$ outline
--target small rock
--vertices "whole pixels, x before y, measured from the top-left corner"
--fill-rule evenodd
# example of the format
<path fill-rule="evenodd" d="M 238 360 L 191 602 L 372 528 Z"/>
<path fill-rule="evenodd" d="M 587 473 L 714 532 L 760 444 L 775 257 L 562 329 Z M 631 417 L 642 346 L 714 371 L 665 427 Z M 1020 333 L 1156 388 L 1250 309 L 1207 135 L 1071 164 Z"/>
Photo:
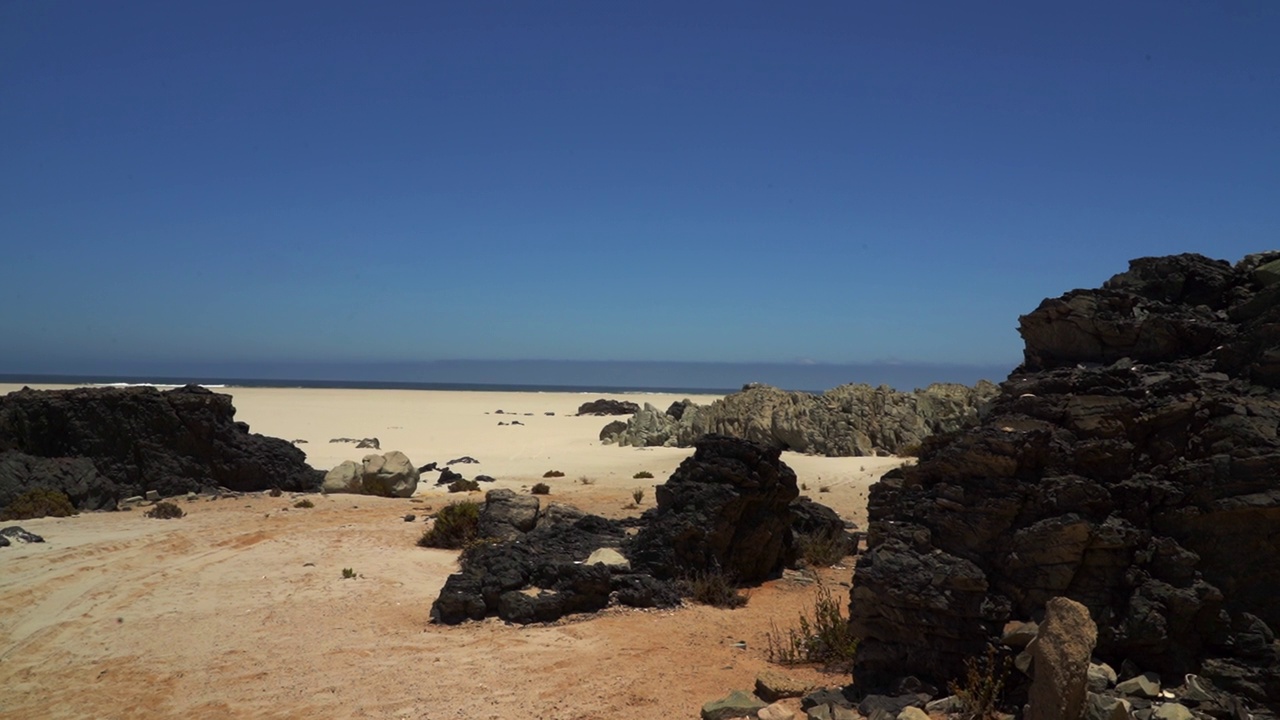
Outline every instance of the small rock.
<path fill-rule="evenodd" d="M 1116 684 L 1116 691 L 1122 694 L 1151 699 L 1159 696 L 1161 687 L 1159 674 L 1147 672 Z"/>
<path fill-rule="evenodd" d="M 490 482 L 488 483 L 496 482 L 496 478 L 484 474 L 480 474 L 474 478 L 476 482 Z"/>
<path fill-rule="evenodd" d="M 1152 717 L 1156 720 L 1194 720 L 1194 716 L 1190 710 L 1184 705 L 1177 703 L 1164 703 L 1155 709 Z"/>
<path fill-rule="evenodd" d="M 1111 666 L 1104 663 L 1090 663 L 1087 673 L 1088 677 L 1088 689 L 1096 693 L 1101 692 L 1111 687 L 1116 682 L 1117 678 L 1115 671 Z"/>
<path fill-rule="evenodd" d="M 1123 700 L 1090 692 L 1085 705 L 1084 720 L 1128 720 L 1130 716 L 1128 705 Z"/>
<path fill-rule="evenodd" d="M 828 704 L 822 704 L 809 708 L 806 712 L 806 720 L 833 720 L 832 711 L 832 706 Z"/>
<path fill-rule="evenodd" d="M 117 510 L 127 510 L 142 504 L 146 500 L 141 496 L 129 496 L 118 501 L 117 506 Z"/>
<path fill-rule="evenodd" d="M 950 695 L 930 702 L 925 705 L 925 712 L 932 714 L 950 714 L 960 712 L 963 706 L 960 698 L 954 695 Z"/>
<path fill-rule="evenodd" d="M 156 502 L 160 500 L 160 494 L 155 490 L 148 490 L 145 494 L 146 501 L 151 502 Z"/>
<path fill-rule="evenodd" d="M 726 720 L 733 718 L 756 715 L 759 711 L 767 706 L 753 695 L 744 690 L 735 690 L 725 697 L 705 703 L 701 710 L 701 720 Z"/>
<path fill-rule="evenodd" d="M 585 562 L 586 565 L 602 564 L 612 568 L 626 570 L 630 570 L 631 566 L 630 561 L 617 550 L 613 548 L 606 547 L 600 548 L 592 552 Z"/>
<path fill-rule="evenodd" d="M 1038 623 L 1032 622 L 1010 621 L 1004 626 L 1001 643 L 1007 647 L 1014 648 L 1025 648 L 1036 636 L 1039 630 Z"/>
<path fill-rule="evenodd" d="M 801 701 L 802 708 L 806 710 L 827 704 L 850 708 L 853 706 L 848 699 L 840 690 L 827 688 L 828 689 L 819 689 L 804 696 Z"/>
<path fill-rule="evenodd" d="M 416 520 L 416 515 L 412 514 L 406 514 L 403 519 L 406 522 L 412 522 Z"/>
<path fill-rule="evenodd" d="M 760 710 L 757 716 L 760 720 L 792 720 L 795 716 L 795 712 L 779 702 L 774 704 L 767 706 Z"/>
<path fill-rule="evenodd" d="M 755 686 L 756 694 L 764 700 L 772 702 L 786 698 L 801 697 L 811 689 L 811 685 L 790 676 L 772 669 L 767 669 L 757 675 Z"/>
<path fill-rule="evenodd" d="M 912 706 L 903 709 L 897 716 L 897 720 L 930 720 L 929 715 L 923 710 L 917 707 Z"/>
<path fill-rule="evenodd" d="M 456 458 L 447 462 L 446 465 L 461 464 L 477 464 L 480 462 L 471 456 L 463 456 L 462 457 Z"/>

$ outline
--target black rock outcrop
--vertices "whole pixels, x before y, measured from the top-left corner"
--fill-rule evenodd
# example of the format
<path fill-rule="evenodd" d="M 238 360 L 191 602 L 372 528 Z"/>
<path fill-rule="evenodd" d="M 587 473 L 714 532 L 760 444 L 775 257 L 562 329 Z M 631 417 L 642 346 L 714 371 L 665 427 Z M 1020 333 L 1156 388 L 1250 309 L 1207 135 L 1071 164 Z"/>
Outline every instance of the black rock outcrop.
<path fill-rule="evenodd" d="M 235 421 L 231 397 L 193 385 L 162 392 L 150 387 L 118 388 L 86 388 L 50 391 L 21 390 L 0 397 L 0 506 L 30 488 L 43 487 L 65 492 L 79 509 L 114 508 L 117 500 L 155 490 L 165 497 L 219 486 L 238 491 L 263 490 L 276 487 L 293 492 L 317 488 L 323 475 L 306 464 L 304 453 L 285 440 L 250 433 L 247 424 Z"/>
<path fill-rule="evenodd" d="M 792 556 L 793 501 L 798 495 L 795 475 L 779 458 L 779 451 L 732 438 L 712 436 L 699 441 L 697 449 L 657 491 L 658 506 L 628 524 L 640 526 L 637 535 L 629 538 L 624 521 L 609 520 L 554 503 L 539 511 L 537 499 L 504 489 L 489 491 L 479 519 L 480 534 L 500 541 L 479 543 L 462 554 L 460 572 L 450 576 L 430 612 L 435 622 L 452 623 L 494 615 L 516 623 L 554 620 L 568 613 L 596 611 L 612 603 L 640 607 L 678 605 L 686 577 L 711 571 L 721 572 L 740 583 L 754 583 L 778 573 Z M 829 528 L 835 515 L 822 512 L 825 508 L 806 505 L 802 524 Z M 615 562 L 590 564 L 591 554 L 603 548 L 616 550 Z"/>
<path fill-rule="evenodd" d="M 601 398 L 597 400 L 584 403 L 578 408 L 577 415 L 581 416 L 586 415 L 600 416 L 633 414 L 640 409 L 639 405 L 633 402 Z"/>
<path fill-rule="evenodd" d="M 629 545 L 629 558 L 661 578 L 675 577 L 716 568 L 739 582 L 756 583 L 777 574 L 792 557 L 791 513 L 788 506 L 799 494 L 795 473 L 780 458 L 780 451 L 737 438 L 709 435 L 696 442 L 695 450 L 655 492 L 657 507 L 644 513 L 645 524 Z"/>
<path fill-rule="evenodd" d="M 1026 361 L 1010 375 L 981 426 L 926 441 L 919 464 L 886 475 L 870 492 L 868 550 L 858 561 L 851 597 L 851 623 L 861 638 L 853 675 L 868 688 L 908 674 L 941 682 L 961 675 L 965 658 L 979 656 L 1008 619 L 1038 619 L 1048 598 L 1066 596 L 1086 605 L 1099 628 L 1096 656 L 1119 668 L 1123 663 L 1175 677 L 1194 672 L 1259 707 L 1280 708 L 1280 651 L 1271 632 L 1280 622 L 1280 458 L 1280 256 L 1279 252 L 1249 257 L 1234 266 L 1193 254 L 1137 260 L 1098 290 L 1077 290 L 1044 302 L 1020 321 Z"/>

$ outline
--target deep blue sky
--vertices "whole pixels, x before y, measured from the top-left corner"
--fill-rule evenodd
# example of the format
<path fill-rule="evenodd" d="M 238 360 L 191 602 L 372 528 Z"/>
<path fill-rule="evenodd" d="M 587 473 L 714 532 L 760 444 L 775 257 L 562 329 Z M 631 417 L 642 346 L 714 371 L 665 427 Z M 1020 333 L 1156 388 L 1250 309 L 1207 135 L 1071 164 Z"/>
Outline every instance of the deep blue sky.
<path fill-rule="evenodd" d="M 529 358 L 623 360 L 1017 363 L 1021 348 L 1015 320 L 1045 297 L 1102 282 L 1136 256 L 1192 251 L 1230 259 L 1280 245 L 1280 3 L 1268 2 L 677 2 L 40 2 L 0 1 L 0 250 L 0 373 L 151 362 L 337 362 Z"/>

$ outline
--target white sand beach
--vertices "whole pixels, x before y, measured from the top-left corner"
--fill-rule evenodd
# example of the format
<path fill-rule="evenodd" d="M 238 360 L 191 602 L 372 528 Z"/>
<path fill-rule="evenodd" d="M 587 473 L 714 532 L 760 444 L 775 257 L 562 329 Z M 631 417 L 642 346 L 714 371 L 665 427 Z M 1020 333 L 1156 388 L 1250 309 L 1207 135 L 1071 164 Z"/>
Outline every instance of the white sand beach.
<path fill-rule="evenodd" d="M 317 494 L 315 509 L 293 509 L 294 498 L 254 495 L 232 500 L 181 502 L 188 517 L 174 521 L 147 520 L 140 512 L 94 513 L 21 522 L 48 542 L 0 549 L 0 686 L 0 716 L 30 718 L 304 717 L 351 718 L 580 718 L 695 717 L 698 706 L 735 688 L 750 688 L 756 673 L 767 666 L 765 635 L 775 623 L 785 627 L 814 598 L 814 585 L 784 577 L 753 590 L 748 607 L 732 611 L 695 606 L 663 611 L 616 610 L 552 625 L 516 627 L 494 620 L 448 628 L 428 624 L 428 608 L 456 561 L 456 552 L 415 547 L 426 514 L 454 498 L 427 476 L 411 500 Z M 241 419 L 256 432 L 299 441 L 313 467 L 324 468 L 371 452 L 330 438 L 378 437 L 383 450 L 403 450 L 417 466 L 471 455 L 480 463 L 456 466 L 467 478 L 483 473 L 497 478 L 492 487 L 526 488 L 554 468 L 566 476 L 550 482 L 551 498 L 617 518 L 652 506 L 652 491 L 692 450 L 675 448 L 623 448 L 600 444 L 598 431 L 614 417 L 573 417 L 578 406 L 598 394 L 229 388 Z M 784 453 L 810 496 L 863 525 L 867 487 L 899 458 L 813 458 Z M 839 596 L 846 594 L 851 570 L 847 565 L 822 572 Z M 630 394 L 610 397 L 665 407 L 683 395 Z M 801 668 L 791 672 L 817 682 L 840 685 L 848 679 Z M 628 507 L 635 487 L 647 487 L 640 508 Z M 343 581 L 341 570 L 350 567 L 361 577 Z M 632 478 L 643 469 L 655 474 L 653 481 Z M 0 384 L 0 394 L 19 388 Z"/>

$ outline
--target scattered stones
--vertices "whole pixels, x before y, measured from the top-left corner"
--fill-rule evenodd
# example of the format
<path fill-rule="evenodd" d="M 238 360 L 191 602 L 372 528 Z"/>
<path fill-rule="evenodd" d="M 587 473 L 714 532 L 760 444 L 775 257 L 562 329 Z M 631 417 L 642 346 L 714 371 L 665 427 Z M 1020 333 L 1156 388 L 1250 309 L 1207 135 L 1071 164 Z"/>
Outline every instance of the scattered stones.
<path fill-rule="evenodd" d="M 1082 716 L 1086 699 L 1089 661 L 1096 642 L 1097 628 L 1083 604 L 1058 596 L 1045 605 L 1045 618 L 1035 638 L 1027 648 L 1032 655 L 1033 678 L 1029 693 L 1029 707 L 1024 717 L 1028 720 L 1050 720 L 1077 719 Z"/>
<path fill-rule="evenodd" d="M 710 701 L 701 708 L 701 720 L 727 720 L 755 715 L 767 705 L 746 690 L 734 690 L 728 695 L 721 699 Z"/>

